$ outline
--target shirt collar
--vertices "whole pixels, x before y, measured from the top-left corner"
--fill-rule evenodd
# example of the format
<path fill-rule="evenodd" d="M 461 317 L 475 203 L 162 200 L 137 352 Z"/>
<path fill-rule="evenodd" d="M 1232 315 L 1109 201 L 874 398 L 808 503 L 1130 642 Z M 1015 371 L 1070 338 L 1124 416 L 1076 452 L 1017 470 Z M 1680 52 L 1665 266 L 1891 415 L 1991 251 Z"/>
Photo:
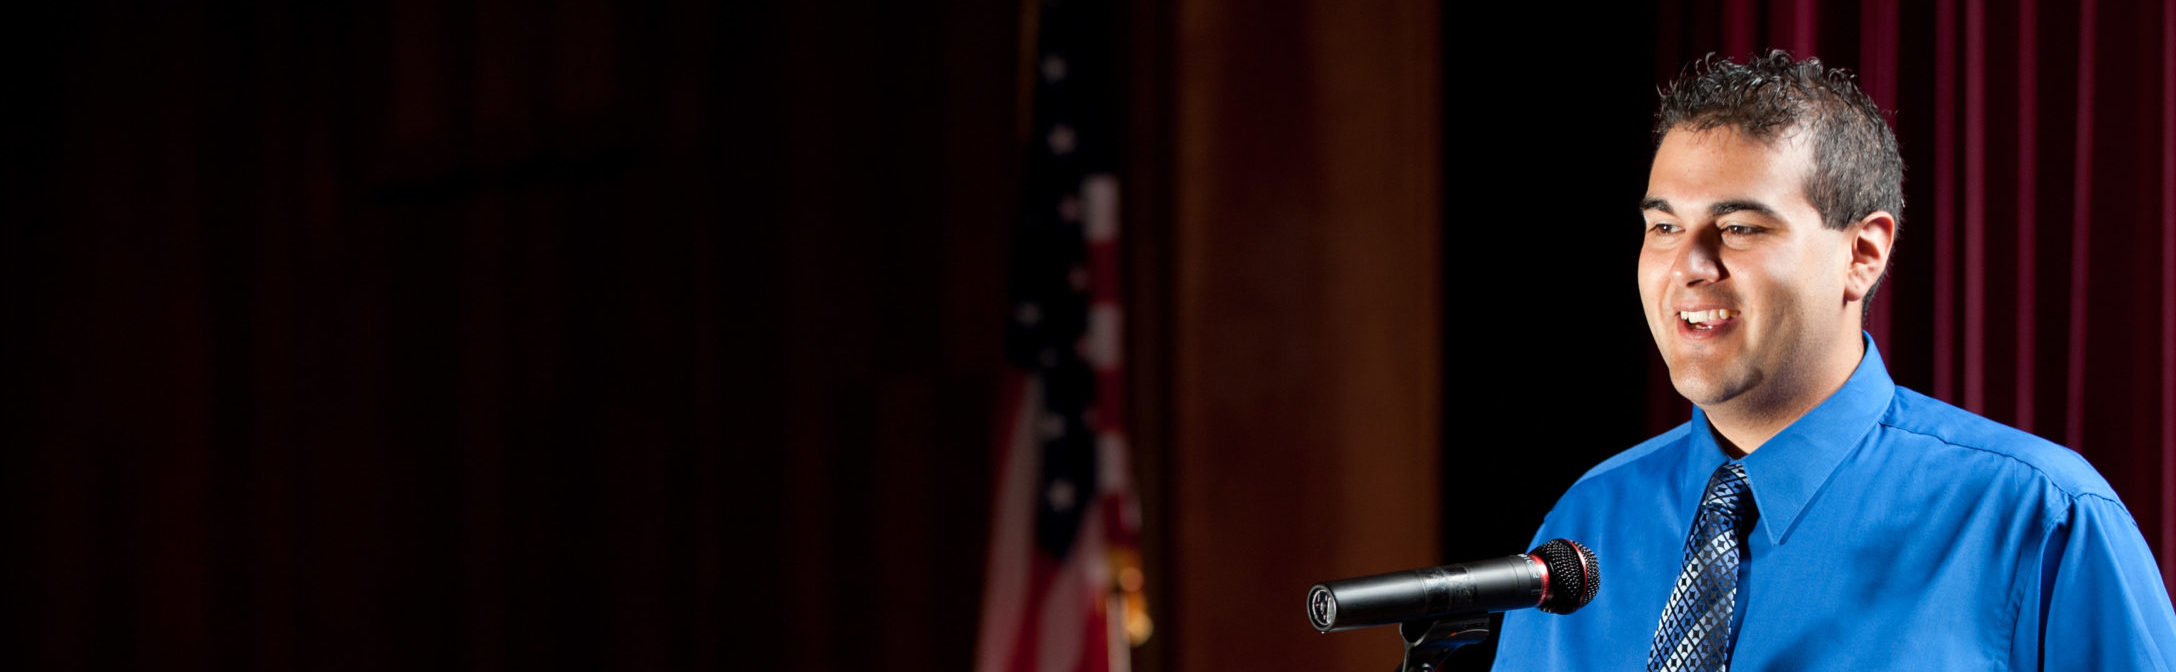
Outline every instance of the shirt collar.
<path fill-rule="evenodd" d="M 1742 460 L 1760 517 L 1756 527 L 1765 528 L 1771 542 L 1781 544 L 1816 493 L 1880 419 L 1892 401 L 1895 387 L 1870 335 L 1862 334 L 1864 349 L 1862 361 L 1843 387 Z M 1708 478 L 1729 459 L 1715 442 L 1706 414 L 1695 405 L 1688 438 L 1691 451 L 1684 474 L 1693 492 L 1704 492 Z"/>

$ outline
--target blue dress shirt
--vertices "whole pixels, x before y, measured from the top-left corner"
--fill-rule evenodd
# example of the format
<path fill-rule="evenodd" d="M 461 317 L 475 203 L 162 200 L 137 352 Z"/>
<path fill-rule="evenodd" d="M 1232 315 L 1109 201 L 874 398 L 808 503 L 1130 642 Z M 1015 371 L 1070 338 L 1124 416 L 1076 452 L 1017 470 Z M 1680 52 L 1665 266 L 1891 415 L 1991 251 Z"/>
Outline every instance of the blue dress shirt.
<path fill-rule="evenodd" d="M 2176 664 L 2176 618 L 2154 559 L 2135 522 L 2105 480 L 2073 451 L 1893 384 L 1869 336 L 1862 362 L 1842 389 L 1742 460 L 1760 516 L 1749 538 L 1737 604 L 1738 628 L 1733 670 L 2171 670 Z M 1684 540 L 1708 477 L 1729 458 L 1714 441 L 1705 414 L 1696 409 L 1691 421 L 1597 465 L 1561 497 L 1534 539 L 1568 538 L 1589 545 L 1600 561 L 1603 585 L 1593 603 L 1568 616 L 1523 610 L 1505 614 L 1496 664 L 1498 670 L 1641 670 L 1682 560 Z"/>

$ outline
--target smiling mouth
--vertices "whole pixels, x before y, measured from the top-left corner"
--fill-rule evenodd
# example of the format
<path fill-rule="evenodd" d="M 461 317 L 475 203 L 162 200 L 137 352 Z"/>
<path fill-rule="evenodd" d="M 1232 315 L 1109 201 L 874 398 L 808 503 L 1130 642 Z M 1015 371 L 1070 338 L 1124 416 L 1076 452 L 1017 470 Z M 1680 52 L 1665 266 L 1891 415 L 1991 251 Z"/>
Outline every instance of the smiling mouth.
<path fill-rule="evenodd" d="M 1733 318 L 1739 315 L 1740 311 L 1729 309 L 1712 309 L 1697 311 L 1679 311 L 1678 316 L 1696 330 L 1710 330 L 1714 328 L 1714 323 Z"/>

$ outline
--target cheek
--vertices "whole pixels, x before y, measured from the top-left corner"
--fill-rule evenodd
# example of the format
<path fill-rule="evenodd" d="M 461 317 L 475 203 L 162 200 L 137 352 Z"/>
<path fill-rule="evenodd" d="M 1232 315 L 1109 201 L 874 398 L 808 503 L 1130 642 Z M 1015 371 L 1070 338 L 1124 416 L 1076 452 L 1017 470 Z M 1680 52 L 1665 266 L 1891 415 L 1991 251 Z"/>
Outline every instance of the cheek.
<path fill-rule="evenodd" d="M 1809 328 L 1819 312 L 1817 308 L 1828 303 L 1827 296 L 1841 297 L 1841 275 L 1828 272 L 1823 255 L 1806 254 L 1794 256 L 1779 256 L 1768 259 L 1754 291 L 1762 305 L 1764 317 L 1756 327 L 1771 334 L 1797 334 Z"/>
<path fill-rule="evenodd" d="M 1637 279 L 1643 302 L 1652 307 L 1666 285 L 1670 266 L 1668 254 L 1643 249 L 1638 262 Z"/>
<path fill-rule="evenodd" d="M 1666 255 L 1659 255 L 1643 251 L 1637 268 L 1637 281 L 1643 317 L 1654 337 L 1659 341 L 1670 326 L 1660 316 L 1664 294 L 1668 284 L 1669 266 Z"/>
<path fill-rule="evenodd" d="M 1823 306 L 1843 302 L 1843 294 L 1848 283 L 1850 267 L 1848 250 L 1834 246 L 1822 245 L 1806 250 L 1797 261 L 1789 276 L 1776 276 L 1793 278 L 1793 286 L 1789 288 L 1806 307 Z"/>

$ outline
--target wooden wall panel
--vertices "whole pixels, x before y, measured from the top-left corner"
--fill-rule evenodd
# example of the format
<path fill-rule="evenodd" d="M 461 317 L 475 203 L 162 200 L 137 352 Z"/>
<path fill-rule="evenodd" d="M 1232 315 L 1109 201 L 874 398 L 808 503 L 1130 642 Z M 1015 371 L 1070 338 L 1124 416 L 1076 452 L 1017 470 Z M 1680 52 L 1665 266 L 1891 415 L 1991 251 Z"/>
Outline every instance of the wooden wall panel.
<path fill-rule="evenodd" d="M 1440 236 L 1437 4 L 1406 0 L 1261 4 L 1218 0 L 1188 0 L 1177 7 L 1172 47 L 1172 187 L 1169 451 L 1165 475 L 1170 547 L 1165 586 L 1174 669 L 1371 669 L 1396 663 L 1397 639 L 1388 629 L 1326 637 L 1314 634 L 1300 611 L 1304 589 L 1317 580 L 1424 564 L 1437 559 L 1440 440 Z"/>

